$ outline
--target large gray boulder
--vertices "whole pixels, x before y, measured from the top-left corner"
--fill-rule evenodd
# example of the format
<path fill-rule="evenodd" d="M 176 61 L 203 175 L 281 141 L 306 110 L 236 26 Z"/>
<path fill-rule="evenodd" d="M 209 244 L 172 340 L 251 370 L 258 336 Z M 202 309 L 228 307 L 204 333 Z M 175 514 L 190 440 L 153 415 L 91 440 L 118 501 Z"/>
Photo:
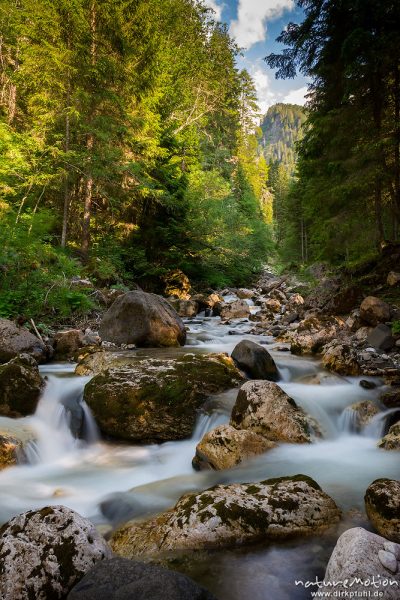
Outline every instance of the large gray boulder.
<path fill-rule="evenodd" d="M 240 430 L 236 429 L 230 425 L 222 425 L 207 433 L 198 444 L 196 448 L 196 453 L 192 463 L 195 469 L 203 469 L 208 468 L 219 470 L 231 468 L 250 458 L 263 453 L 270 449 L 276 447 L 275 443 L 268 440 L 262 436 L 250 430 Z"/>
<path fill-rule="evenodd" d="M 186 438 L 192 434 L 199 409 L 208 396 L 222 392 L 240 384 L 244 379 L 230 358 L 224 354 L 183 354 L 172 359 L 137 357 L 132 353 L 124 354 L 99 352 L 85 357 L 82 364 L 77 367 L 78 374 L 89 374 L 91 369 L 98 373 L 86 386 L 84 392 L 84 399 L 91 409 L 98 425 L 103 433 L 114 438 L 132 442 L 155 441 L 159 442 Z"/>
<path fill-rule="evenodd" d="M 390 321 L 391 315 L 390 307 L 387 303 L 376 297 L 372 296 L 367 296 L 363 301 L 360 307 L 360 315 L 363 320 L 370 325 L 375 326 L 381 323 L 386 323 L 384 322 Z"/>
<path fill-rule="evenodd" d="M 321 590 L 324 598 L 353 597 L 365 598 L 367 593 L 370 598 L 379 597 L 388 600 L 398 600 L 400 593 L 400 545 L 390 542 L 383 538 L 360 527 L 346 530 L 339 538 L 328 563 L 324 579 L 325 585 Z M 356 595 L 349 596 L 350 591 Z"/>
<path fill-rule="evenodd" d="M 379 324 L 370 333 L 367 338 L 367 344 L 373 348 L 382 350 L 386 351 L 391 350 L 394 346 L 396 341 L 392 334 L 391 328 L 384 324 Z"/>
<path fill-rule="evenodd" d="M 71 591 L 66 600 L 212 600 L 216 600 L 214 596 L 185 575 L 166 569 L 160 566 L 117 557 L 97 563 Z"/>
<path fill-rule="evenodd" d="M 264 379 L 272 381 L 277 381 L 279 378 L 278 370 L 274 360 L 267 350 L 262 346 L 250 340 L 242 340 L 234 349 L 231 355 L 237 366 L 248 374 L 251 378 L 258 379 Z"/>
<path fill-rule="evenodd" d="M 0 596 L 2 600 L 36 600 L 63 599 L 77 582 L 99 561 L 113 556 L 106 542 L 96 530 L 92 523 L 75 512 L 63 506 L 52 506 L 18 515 L 5 524 L 0 531 Z"/>
<path fill-rule="evenodd" d="M 39 362 L 45 362 L 49 355 L 49 351 L 45 344 L 25 328 L 16 326 L 13 322 L 6 319 L 0 318 L 0 363 L 4 363 L 14 358 L 21 353 L 26 353 L 31 355 Z"/>
<path fill-rule="evenodd" d="M 160 296 L 137 290 L 129 292 L 117 298 L 104 316 L 100 326 L 99 334 L 102 339 L 119 345 L 124 344 L 134 344 L 140 347 L 160 347 L 184 345 L 186 340 L 186 331 L 183 321 L 169 303 Z"/>
<path fill-rule="evenodd" d="M 29 354 L 23 354 L 0 366 L 0 415 L 15 418 L 29 415 L 35 412 L 44 385 L 44 381 L 40 375 L 37 363 Z"/>
<path fill-rule="evenodd" d="M 115 553 L 128 558 L 143 555 L 156 555 L 161 552 L 219 548 L 271 540 L 275 540 L 320 533 L 339 520 L 340 512 L 334 501 L 310 478 L 303 475 L 298 475 L 248 484 L 219 485 L 202 492 L 183 496 L 173 508 L 152 519 L 142 523 L 130 522 L 114 533 L 110 543 Z"/>
<path fill-rule="evenodd" d="M 393 542 L 400 543 L 400 481 L 383 478 L 376 480 L 368 487 L 364 498 L 367 515 L 372 524 L 378 533 Z"/>
<path fill-rule="evenodd" d="M 295 443 L 306 443 L 311 442 L 311 433 L 308 421 L 304 413 L 288 395 L 274 382 L 256 380 L 245 383 L 240 389 L 232 412 L 231 425 L 238 429 L 245 429 L 253 431 L 272 441 L 279 441 Z"/>

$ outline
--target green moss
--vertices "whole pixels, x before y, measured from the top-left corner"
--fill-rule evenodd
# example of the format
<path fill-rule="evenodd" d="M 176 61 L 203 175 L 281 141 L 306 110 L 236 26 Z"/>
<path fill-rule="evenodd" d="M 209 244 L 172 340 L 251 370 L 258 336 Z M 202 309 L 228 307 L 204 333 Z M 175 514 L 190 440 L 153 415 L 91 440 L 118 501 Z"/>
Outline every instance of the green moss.
<path fill-rule="evenodd" d="M 312 488 L 316 490 L 321 491 L 320 486 L 310 477 L 302 474 L 298 474 L 293 476 L 285 476 L 278 478 L 272 478 L 261 482 L 262 485 L 275 486 L 285 482 L 304 482 Z"/>

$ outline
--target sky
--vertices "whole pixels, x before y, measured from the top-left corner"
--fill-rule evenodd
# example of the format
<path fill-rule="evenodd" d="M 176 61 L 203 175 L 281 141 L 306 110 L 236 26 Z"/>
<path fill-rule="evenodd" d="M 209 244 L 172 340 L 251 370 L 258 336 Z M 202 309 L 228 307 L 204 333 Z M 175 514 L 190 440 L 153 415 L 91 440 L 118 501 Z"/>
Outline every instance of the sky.
<path fill-rule="evenodd" d="M 302 21 L 303 13 L 296 5 L 295 0 L 204 0 L 206 5 L 214 9 L 217 19 L 228 24 L 231 35 L 243 50 L 243 57 L 239 57 L 238 64 L 239 68 L 246 68 L 252 76 L 256 86 L 259 104 L 262 113 L 266 112 L 269 106 L 278 102 L 304 104 L 307 90 L 307 80 L 301 75 L 294 79 L 284 80 L 275 80 L 275 71 L 269 68 L 263 59 L 267 55 L 272 52 L 280 52 L 284 46 L 276 42 L 276 38 L 289 22 L 298 23 Z"/>

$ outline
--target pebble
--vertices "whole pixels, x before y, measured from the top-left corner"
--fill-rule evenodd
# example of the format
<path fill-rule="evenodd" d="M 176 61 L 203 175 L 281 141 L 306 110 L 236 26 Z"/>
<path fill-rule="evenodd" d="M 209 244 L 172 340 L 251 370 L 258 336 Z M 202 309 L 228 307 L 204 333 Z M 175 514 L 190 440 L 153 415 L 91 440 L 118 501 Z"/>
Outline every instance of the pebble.
<path fill-rule="evenodd" d="M 400 545 L 393 542 L 387 541 L 385 541 L 384 546 L 384 550 L 392 554 L 398 559 L 400 559 Z"/>
<path fill-rule="evenodd" d="M 395 555 L 391 552 L 389 552 L 385 550 L 380 550 L 378 553 L 378 558 L 381 563 L 385 568 L 393 573 L 397 573 L 397 561 Z"/>

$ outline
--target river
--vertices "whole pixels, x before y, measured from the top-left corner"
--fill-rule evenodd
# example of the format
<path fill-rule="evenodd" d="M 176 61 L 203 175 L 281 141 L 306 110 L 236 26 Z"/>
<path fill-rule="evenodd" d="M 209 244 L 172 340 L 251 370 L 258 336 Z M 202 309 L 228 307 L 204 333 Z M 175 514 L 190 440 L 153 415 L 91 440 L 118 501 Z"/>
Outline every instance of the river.
<path fill-rule="evenodd" d="M 377 389 L 367 390 L 360 386 L 360 378 L 336 376 L 323 371 L 316 360 L 293 356 L 270 338 L 250 335 L 251 323 L 243 319 L 224 326 L 218 318 L 200 317 L 186 322 L 189 329 L 187 345 L 182 349 L 138 350 L 141 355 L 171 355 L 184 352 L 231 352 L 236 344 L 244 338 L 265 344 L 277 363 L 281 377 L 279 384 L 295 401 L 317 420 L 323 433 L 323 438 L 310 445 L 283 444 L 243 466 L 224 472 L 194 472 L 191 465 L 197 443 L 206 431 L 228 421 L 237 391 L 231 390 L 213 398 L 207 404 L 207 412 L 199 415 L 196 428 L 191 439 L 159 445 L 130 446 L 102 441 L 89 410 L 85 405 L 85 440 L 77 441 L 71 434 L 63 402 L 82 397 L 83 389 L 89 378 L 74 376 L 74 365 L 66 363 L 51 364 L 41 367 L 42 375 L 47 377 L 47 385 L 34 416 L 18 420 L 15 425 L 33 428 L 37 442 L 28 450 L 29 463 L 9 468 L 0 473 L 0 521 L 4 522 L 17 513 L 51 504 L 63 504 L 90 518 L 104 530 L 128 518 L 156 513 L 171 506 L 184 492 L 204 489 L 218 482 L 247 482 L 301 473 L 311 476 L 334 498 L 346 515 L 338 531 L 356 524 L 366 525 L 362 512 L 364 491 L 373 480 L 380 477 L 400 478 L 400 465 L 397 453 L 377 449 L 376 444 L 384 429 L 386 413 L 381 413 L 364 432 L 354 431 L 354 412 L 348 407 L 361 400 L 377 400 L 382 382 L 376 379 Z M 214 592 L 220 600 L 294 600 L 310 597 L 310 593 L 294 580 L 308 580 L 323 576 L 325 566 L 338 533 L 334 536 L 230 550 L 200 555 L 180 568 Z"/>

